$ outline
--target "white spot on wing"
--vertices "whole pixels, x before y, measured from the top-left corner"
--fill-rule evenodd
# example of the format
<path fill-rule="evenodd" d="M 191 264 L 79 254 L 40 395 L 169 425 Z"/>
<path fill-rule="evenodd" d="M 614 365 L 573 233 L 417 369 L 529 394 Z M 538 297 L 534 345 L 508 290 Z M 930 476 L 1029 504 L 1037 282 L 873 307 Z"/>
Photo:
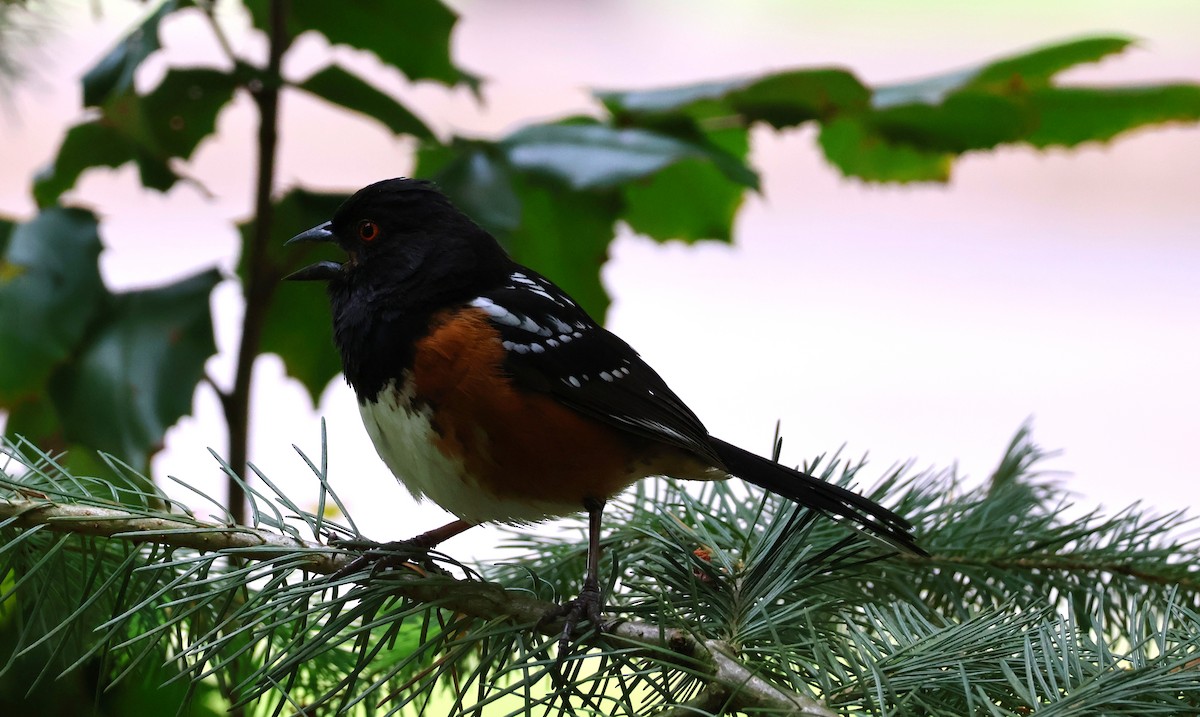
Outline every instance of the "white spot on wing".
<path fill-rule="evenodd" d="M 531 333 L 543 333 L 543 328 L 529 317 L 524 317 L 520 323 L 520 328 Z"/>
<path fill-rule="evenodd" d="M 470 302 L 471 306 L 481 309 L 491 318 L 498 323 L 510 326 L 520 326 L 522 322 L 521 318 L 486 297 L 478 297 Z"/>
<path fill-rule="evenodd" d="M 528 291 L 542 297 L 561 305 L 563 305 L 556 299 L 539 283 L 531 279 L 521 272 L 514 272 L 510 276 L 514 283 L 513 288 Z"/>

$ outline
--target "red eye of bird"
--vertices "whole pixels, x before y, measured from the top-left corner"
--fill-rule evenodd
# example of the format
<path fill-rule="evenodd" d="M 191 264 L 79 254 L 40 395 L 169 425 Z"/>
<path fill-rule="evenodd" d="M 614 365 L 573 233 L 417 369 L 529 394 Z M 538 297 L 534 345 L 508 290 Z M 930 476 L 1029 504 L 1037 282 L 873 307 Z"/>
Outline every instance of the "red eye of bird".
<path fill-rule="evenodd" d="M 380 228 L 375 222 L 368 220 L 362 220 L 358 226 L 358 232 L 361 240 L 368 242 L 375 240 L 380 235 Z"/>

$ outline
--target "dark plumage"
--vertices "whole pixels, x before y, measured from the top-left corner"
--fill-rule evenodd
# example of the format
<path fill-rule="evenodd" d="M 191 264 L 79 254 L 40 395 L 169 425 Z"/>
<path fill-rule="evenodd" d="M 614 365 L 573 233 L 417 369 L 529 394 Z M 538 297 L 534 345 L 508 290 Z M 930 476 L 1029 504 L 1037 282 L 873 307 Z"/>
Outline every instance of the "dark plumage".
<path fill-rule="evenodd" d="M 432 497 L 461 520 L 421 543 L 442 539 L 476 523 L 490 520 L 520 522 L 587 509 L 596 527 L 604 501 L 636 479 L 659 473 L 702 479 L 735 475 L 806 506 L 846 519 L 900 549 L 922 555 L 904 518 L 858 494 L 778 464 L 710 436 L 700 420 L 629 345 L 600 326 L 548 279 L 512 261 L 493 237 L 457 209 L 432 184 L 405 178 L 374 183 L 347 199 L 330 221 L 291 240 L 336 242 L 349 255 L 346 263 L 322 262 L 298 271 L 289 278 L 327 281 L 333 311 L 335 339 L 349 384 L 355 389 L 365 421 L 381 457 L 414 494 Z M 596 594 L 574 608 L 595 618 L 599 606 L 593 554 L 584 588 Z"/>

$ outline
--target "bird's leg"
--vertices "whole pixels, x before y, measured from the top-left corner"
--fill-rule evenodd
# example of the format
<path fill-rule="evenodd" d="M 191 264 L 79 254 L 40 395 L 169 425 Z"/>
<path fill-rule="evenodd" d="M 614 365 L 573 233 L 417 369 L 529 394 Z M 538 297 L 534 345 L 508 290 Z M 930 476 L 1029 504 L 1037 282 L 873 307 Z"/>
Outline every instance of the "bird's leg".
<path fill-rule="evenodd" d="M 379 543 L 363 540 L 330 540 L 329 545 L 337 547 L 344 547 L 365 551 L 361 555 L 333 574 L 332 579 L 338 579 L 357 572 L 371 564 L 376 568 L 394 566 L 404 562 L 405 554 L 425 556 L 430 550 L 446 540 L 459 534 L 476 525 L 464 520 L 458 519 L 438 528 L 426 532 L 408 540 Z"/>
<path fill-rule="evenodd" d="M 596 631 L 602 629 L 602 619 L 601 614 L 604 603 L 598 577 L 599 568 L 601 519 L 605 500 L 588 498 L 583 502 L 589 518 L 587 564 L 585 579 L 578 597 L 550 610 L 539 620 L 538 627 L 559 617 L 564 617 L 563 627 L 559 640 L 558 659 L 560 663 L 570 647 L 571 638 L 580 620 L 586 618 Z"/>

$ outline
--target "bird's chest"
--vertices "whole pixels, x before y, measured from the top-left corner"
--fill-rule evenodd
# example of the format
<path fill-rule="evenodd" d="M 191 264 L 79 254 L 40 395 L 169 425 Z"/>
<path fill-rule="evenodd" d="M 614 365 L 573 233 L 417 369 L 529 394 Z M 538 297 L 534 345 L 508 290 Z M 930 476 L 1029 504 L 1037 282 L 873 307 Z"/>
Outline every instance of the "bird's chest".
<path fill-rule="evenodd" d="M 506 490 L 506 484 L 497 478 L 500 467 L 481 471 L 478 458 L 488 454 L 491 438 L 485 424 L 457 421 L 450 425 L 440 425 L 438 416 L 430 405 L 414 400 L 413 382 L 406 378 L 386 384 L 374 400 L 359 404 L 364 425 L 380 457 L 396 477 L 416 498 L 428 498 L 458 517 L 474 523 L 493 521 L 515 523 L 532 522 L 578 510 L 582 503 L 555 497 L 547 500 L 519 491 Z M 474 459 L 466 460 L 460 450 L 465 441 L 472 444 Z"/>
<path fill-rule="evenodd" d="M 467 492 L 471 488 L 462 460 L 445 455 L 437 446 L 438 433 L 434 428 L 430 407 L 413 404 L 411 385 L 398 386 L 394 383 L 385 386 L 373 400 L 358 404 L 365 428 L 381 459 L 415 497 L 429 497 L 452 512 L 459 512 L 452 507 L 462 500 L 459 494 Z"/>

